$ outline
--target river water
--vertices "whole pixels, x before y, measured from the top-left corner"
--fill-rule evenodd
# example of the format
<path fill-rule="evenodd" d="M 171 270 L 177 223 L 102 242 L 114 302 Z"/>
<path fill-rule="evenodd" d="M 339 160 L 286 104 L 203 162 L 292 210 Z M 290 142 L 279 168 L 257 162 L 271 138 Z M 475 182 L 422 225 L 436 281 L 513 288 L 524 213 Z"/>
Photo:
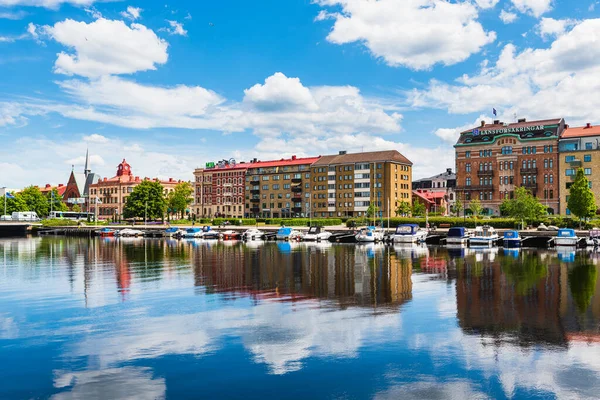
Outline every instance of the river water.
<path fill-rule="evenodd" d="M 600 394 L 600 282 L 597 272 L 598 254 L 591 252 L 487 249 L 481 250 L 389 246 L 276 243 L 225 243 L 194 241 L 127 239 L 32 238 L 0 240 L 0 398 L 115 399 L 207 398 L 364 399 L 598 398 Z"/>

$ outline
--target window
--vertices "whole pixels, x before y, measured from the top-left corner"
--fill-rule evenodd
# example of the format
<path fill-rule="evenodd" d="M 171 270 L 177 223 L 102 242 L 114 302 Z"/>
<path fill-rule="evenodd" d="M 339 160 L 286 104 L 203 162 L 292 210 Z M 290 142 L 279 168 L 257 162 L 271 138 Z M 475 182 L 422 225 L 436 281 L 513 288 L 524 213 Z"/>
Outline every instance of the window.
<path fill-rule="evenodd" d="M 510 170 L 513 170 L 514 168 L 513 160 L 512 162 L 511 160 L 509 164 Z"/>
<path fill-rule="evenodd" d="M 471 186 L 471 178 L 466 178 L 466 180 L 465 185 L 467 186 Z"/>
<path fill-rule="evenodd" d="M 548 159 L 544 159 L 544 168 L 547 169 L 548 167 Z"/>
<path fill-rule="evenodd" d="M 565 162 L 567 162 L 567 163 L 575 161 L 575 156 L 571 155 L 572 156 L 565 156 Z"/>
<path fill-rule="evenodd" d="M 553 176 L 551 173 L 549 176 L 549 183 L 551 183 L 552 185 L 554 178 L 553 180 Z"/>
<path fill-rule="evenodd" d="M 584 170 L 584 174 L 587 175 L 591 175 L 592 173 L 592 169 L 590 168 L 585 168 Z"/>
<path fill-rule="evenodd" d="M 566 176 L 574 176 L 575 174 L 575 170 L 573 169 L 567 169 L 566 172 Z"/>
<path fill-rule="evenodd" d="M 553 159 L 549 159 L 549 168 L 553 168 Z"/>
<path fill-rule="evenodd" d="M 588 150 L 592 150 L 593 148 L 593 144 L 591 142 L 587 142 L 586 144 L 585 142 L 585 149 Z"/>
<path fill-rule="evenodd" d="M 584 162 L 591 162 L 591 155 L 584 155 Z"/>
<path fill-rule="evenodd" d="M 466 151 L 465 154 L 465 158 L 471 158 L 471 151 Z"/>

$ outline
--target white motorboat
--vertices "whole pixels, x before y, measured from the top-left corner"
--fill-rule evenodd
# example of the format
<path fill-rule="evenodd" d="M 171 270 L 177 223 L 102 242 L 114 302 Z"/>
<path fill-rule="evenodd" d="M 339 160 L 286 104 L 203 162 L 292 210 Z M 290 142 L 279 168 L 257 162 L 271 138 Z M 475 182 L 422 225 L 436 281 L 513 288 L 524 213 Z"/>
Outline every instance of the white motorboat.
<path fill-rule="evenodd" d="M 558 233 L 555 239 L 556 246 L 570 246 L 574 247 L 578 245 L 579 239 L 573 229 L 559 229 Z"/>
<path fill-rule="evenodd" d="M 262 240 L 264 236 L 264 232 L 254 228 L 245 231 L 242 235 L 242 239 L 245 240 L 249 241 L 254 240 Z"/>
<path fill-rule="evenodd" d="M 425 242 L 428 234 L 428 231 L 424 229 L 420 229 L 418 224 L 406 224 L 404 225 L 399 225 L 396 230 L 392 237 L 394 243 L 420 243 Z"/>
<path fill-rule="evenodd" d="M 288 241 L 297 240 L 301 238 L 302 234 L 301 232 L 292 228 L 288 227 L 282 227 L 277 231 L 276 238 L 278 240 L 283 240 Z"/>
<path fill-rule="evenodd" d="M 494 245 L 499 239 L 499 236 L 494 228 L 486 225 L 477 227 L 471 236 L 468 243 L 472 246 L 485 246 L 489 247 Z"/>
<path fill-rule="evenodd" d="M 327 241 L 332 236 L 331 232 L 324 231 L 322 227 L 317 226 L 309 227 L 309 231 L 302 236 L 302 241 Z"/>
<path fill-rule="evenodd" d="M 373 226 L 368 226 L 368 227 L 360 229 L 358 233 L 355 236 L 357 242 L 373 243 L 383 241 L 384 237 L 384 232 L 380 229 Z"/>
<path fill-rule="evenodd" d="M 117 236 L 126 237 L 138 237 L 144 236 L 144 232 L 140 230 L 126 228 L 121 230 L 116 233 Z"/>
<path fill-rule="evenodd" d="M 203 234 L 202 229 L 200 228 L 188 228 L 183 235 L 184 238 L 201 238 Z"/>
<path fill-rule="evenodd" d="M 242 234 L 238 231 L 230 230 L 226 230 L 219 235 L 222 240 L 240 240 Z"/>
<path fill-rule="evenodd" d="M 182 235 L 186 232 L 176 227 L 169 227 L 171 228 L 167 228 L 164 232 L 164 236 L 167 237 L 175 237 L 184 236 Z"/>
<path fill-rule="evenodd" d="M 522 240 L 518 231 L 514 230 L 509 230 L 504 232 L 503 239 L 503 247 L 506 248 L 517 248 L 521 246 L 521 242 Z"/>
<path fill-rule="evenodd" d="M 596 247 L 600 246 L 600 229 L 596 228 L 590 230 L 588 236 L 586 240 L 586 243 L 588 247 Z"/>
<path fill-rule="evenodd" d="M 462 227 L 454 227 L 449 229 L 448 234 L 446 240 L 446 245 L 466 245 L 468 242 L 471 235 L 466 228 Z"/>
<path fill-rule="evenodd" d="M 213 230 L 211 226 L 204 226 L 202 229 L 202 233 L 201 238 L 207 240 L 215 240 L 219 239 L 220 235 L 218 231 Z"/>

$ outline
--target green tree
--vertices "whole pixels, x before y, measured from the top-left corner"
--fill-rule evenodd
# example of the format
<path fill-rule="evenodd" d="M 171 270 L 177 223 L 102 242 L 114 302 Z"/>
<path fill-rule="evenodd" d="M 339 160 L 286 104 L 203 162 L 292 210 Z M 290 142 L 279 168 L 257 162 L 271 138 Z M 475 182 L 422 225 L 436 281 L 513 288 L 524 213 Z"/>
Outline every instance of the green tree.
<path fill-rule="evenodd" d="M 128 196 L 124 207 L 123 214 L 123 218 L 137 218 L 142 219 L 146 216 L 147 220 L 164 219 L 164 215 L 167 208 L 167 203 L 164 193 L 164 189 L 160 182 L 148 180 L 145 180 L 134 188 L 132 193 Z"/>
<path fill-rule="evenodd" d="M 6 215 L 10 215 L 14 212 L 21 212 L 28 211 L 27 205 L 19 193 L 10 198 L 8 196 L 6 199 Z M 4 204 L 0 205 L 3 213 L 4 211 Z M 5 201 L 2 197 L 2 203 Z"/>
<path fill-rule="evenodd" d="M 567 206 L 571 213 L 580 219 L 580 221 L 584 221 L 596 214 L 596 206 L 594 194 L 589 187 L 588 179 L 585 176 L 583 169 L 579 168 L 574 181 L 570 188 L 569 194 L 569 198 Z"/>
<path fill-rule="evenodd" d="M 515 190 L 513 199 L 508 199 L 504 200 L 500 207 L 500 211 L 502 215 L 509 216 L 518 220 L 531 221 L 546 215 L 547 211 L 546 207 L 524 187 L 517 187 Z"/>
<path fill-rule="evenodd" d="M 32 211 L 36 212 L 39 217 L 47 217 L 49 213 L 50 205 L 47 197 L 42 193 L 38 187 L 34 186 L 31 186 L 26 188 L 17 195 L 23 200 L 26 205 L 26 211 Z"/>
<path fill-rule="evenodd" d="M 478 217 L 480 216 L 483 210 L 481 203 L 478 199 L 474 199 L 470 201 L 469 205 L 469 209 L 470 209 L 473 216 Z"/>
<path fill-rule="evenodd" d="M 573 299 L 580 313 L 584 313 L 589 307 L 595 290 L 597 277 L 597 267 L 583 259 L 579 260 L 581 263 L 573 268 L 569 273 L 568 276 L 569 285 Z"/>
<path fill-rule="evenodd" d="M 376 203 L 372 202 L 368 208 L 366 214 L 368 218 L 372 218 L 373 216 L 377 216 L 379 211 L 379 207 L 376 206 Z"/>
<path fill-rule="evenodd" d="M 68 211 L 68 206 L 62 201 L 62 197 L 58 192 L 57 188 L 53 188 L 50 193 L 46 194 L 46 198 L 49 205 L 49 209 L 53 211 Z"/>
<path fill-rule="evenodd" d="M 395 211 L 396 216 L 409 216 L 411 213 L 411 207 L 409 203 L 404 201 L 402 201 L 399 205 Z"/>
<path fill-rule="evenodd" d="M 74 204 L 71 208 L 71 211 L 76 212 L 80 212 L 82 211 L 80 206 L 78 204 Z"/>
<path fill-rule="evenodd" d="M 171 214 L 180 215 L 183 220 L 185 213 L 187 207 L 194 201 L 192 196 L 194 190 L 191 184 L 187 182 L 183 182 L 176 185 L 173 191 L 167 195 L 167 203 Z"/>
<path fill-rule="evenodd" d="M 414 216 L 424 216 L 426 212 L 426 208 L 424 204 L 419 201 L 414 201 L 413 205 L 412 214 Z"/>
<path fill-rule="evenodd" d="M 454 203 L 451 207 L 451 212 L 455 214 L 457 218 L 458 217 L 459 217 L 463 210 L 463 204 L 461 200 L 457 197 Z"/>

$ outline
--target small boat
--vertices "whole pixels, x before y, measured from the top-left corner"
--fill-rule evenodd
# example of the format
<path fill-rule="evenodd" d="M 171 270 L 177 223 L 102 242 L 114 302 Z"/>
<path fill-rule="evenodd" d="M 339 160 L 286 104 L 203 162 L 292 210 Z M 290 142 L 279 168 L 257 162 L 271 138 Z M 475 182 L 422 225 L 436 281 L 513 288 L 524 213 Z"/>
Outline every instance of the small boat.
<path fill-rule="evenodd" d="M 126 228 L 121 230 L 117 233 L 117 236 L 126 237 L 133 237 L 144 236 L 144 232 L 140 230 Z"/>
<path fill-rule="evenodd" d="M 332 236 L 331 232 L 324 231 L 322 227 L 318 226 L 314 226 L 309 228 L 309 231 L 302 236 L 302 241 L 327 241 Z"/>
<path fill-rule="evenodd" d="M 117 231 L 113 229 L 107 228 L 103 228 L 96 232 L 101 237 L 114 237 Z"/>
<path fill-rule="evenodd" d="M 220 238 L 224 240 L 240 240 L 242 235 L 240 232 L 232 230 L 226 230 L 220 234 Z"/>
<path fill-rule="evenodd" d="M 587 238 L 586 241 L 587 246 L 592 247 L 596 247 L 600 246 L 600 229 L 596 228 L 590 230 Z"/>
<path fill-rule="evenodd" d="M 471 235 L 466 228 L 462 227 L 453 227 L 449 229 L 448 234 L 446 240 L 446 244 L 451 245 L 466 245 L 468 242 Z"/>
<path fill-rule="evenodd" d="M 211 240 L 219 239 L 220 235 L 219 232 L 213 230 L 211 226 L 204 226 L 202 229 L 202 233 L 201 238 L 207 240 Z"/>
<path fill-rule="evenodd" d="M 181 236 L 186 232 L 181 230 L 177 227 L 169 227 L 171 228 L 167 228 L 164 232 L 164 236 L 167 237 L 176 237 Z"/>
<path fill-rule="evenodd" d="M 503 235 L 503 247 L 506 248 L 516 248 L 521 246 L 521 238 L 519 232 L 515 230 L 508 230 L 510 231 L 505 231 Z"/>
<path fill-rule="evenodd" d="M 298 240 L 302 235 L 303 234 L 299 231 L 289 227 L 282 227 L 277 231 L 276 238 L 278 240 L 284 240 L 288 241 L 293 240 Z"/>
<path fill-rule="evenodd" d="M 477 227 L 471 236 L 468 243 L 472 246 L 492 246 L 499 240 L 499 236 L 494 228 L 486 225 Z"/>
<path fill-rule="evenodd" d="M 574 247 L 578 245 L 579 239 L 576 234 L 574 229 L 560 228 L 557 235 L 555 241 L 556 246 L 572 246 Z"/>
<path fill-rule="evenodd" d="M 428 234 L 428 230 L 420 229 L 418 224 L 406 224 L 404 225 L 399 225 L 396 230 L 392 237 L 394 243 L 421 243 L 425 241 Z"/>
<path fill-rule="evenodd" d="M 358 233 L 357 233 L 355 237 L 358 242 L 362 242 L 371 243 L 383 241 L 384 237 L 384 231 L 373 226 L 368 226 L 368 227 L 360 229 Z"/>
<path fill-rule="evenodd" d="M 264 232 L 254 228 L 245 231 L 242 235 L 242 239 L 247 241 L 258 240 L 262 240 L 264 236 Z"/>
<path fill-rule="evenodd" d="M 201 238 L 203 234 L 202 229 L 203 228 L 197 228 L 193 227 L 195 228 L 188 228 L 183 235 L 184 238 Z"/>

